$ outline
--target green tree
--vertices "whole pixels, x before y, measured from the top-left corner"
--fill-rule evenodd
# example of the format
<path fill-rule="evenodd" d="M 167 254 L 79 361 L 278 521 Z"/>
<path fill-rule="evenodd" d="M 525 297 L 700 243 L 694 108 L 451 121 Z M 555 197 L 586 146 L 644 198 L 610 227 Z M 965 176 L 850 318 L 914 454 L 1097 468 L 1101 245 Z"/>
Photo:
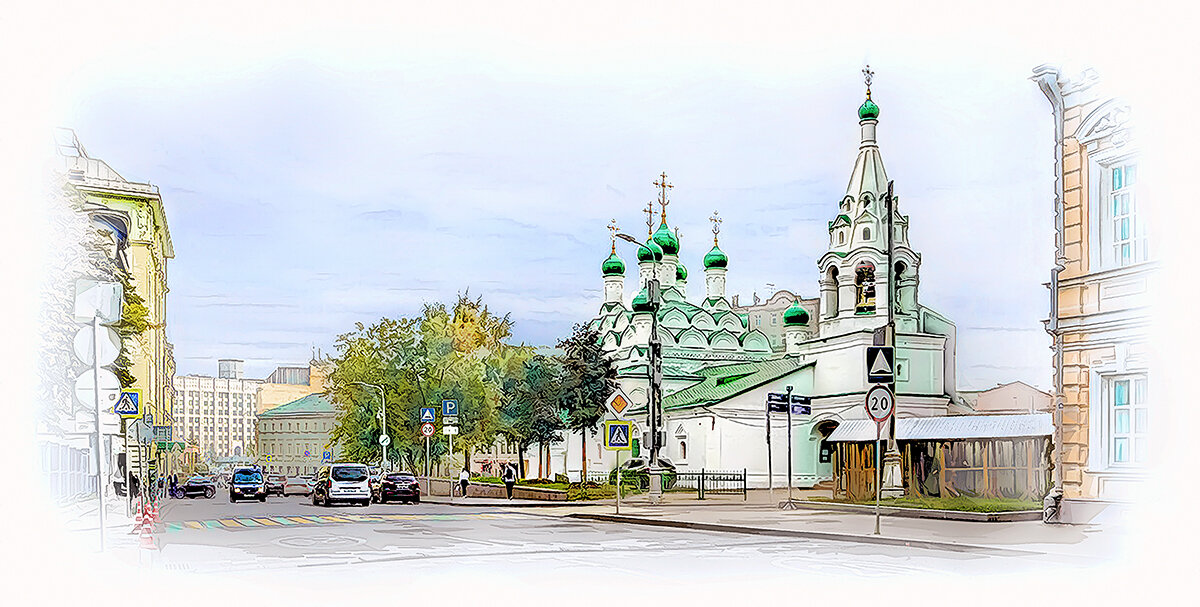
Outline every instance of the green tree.
<path fill-rule="evenodd" d="M 557 358 L 541 355 L 534 355 L 523 364 L 523 372 L 504 401 L 503 416 L 506 421 L 506 432 L 517 441 L 523 477 L 525 473 L 523 466 L 525 450 L 533 444 L 539 445 L 539 477 L 543 475 L 541 455 L 548 444 L 561 439 L 561 432 L 565 425 L 560 414 L 562 395 L 561 386 L 563 371 Z"/>
<path fill-rule="evenodd" d="M 594 433 L 605 412 L 605 403 L 616 387 L 616 367 L 611 358 L 604 353 L 599 332 L 581 324 L 576 324 L 570 336 L 558 342 L 558 347 L 563 350 L 562 367 L 561 405 L 567 413 L 567 429 L 581 434 L 582 479 L 586 481 L 587 467 L 587 436 Z"/>

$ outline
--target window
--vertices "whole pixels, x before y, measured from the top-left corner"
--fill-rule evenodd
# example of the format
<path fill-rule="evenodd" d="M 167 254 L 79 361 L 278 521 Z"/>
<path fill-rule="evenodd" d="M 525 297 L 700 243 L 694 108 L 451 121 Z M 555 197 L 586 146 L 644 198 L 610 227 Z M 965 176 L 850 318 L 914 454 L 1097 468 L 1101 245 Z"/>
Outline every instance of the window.
<path fill-rule="evenodd" d="M 838 236 L 838 244 L 844 244 L 845 242 L 845 232 L 843 231 L 839 231 Z"/>
<path fill-rule="evenodd" d="M 871 231 L 869 227 L 864 227 L 862 232 L 862 236 L 863 240 L 870 240 L 871 236 Z"/>
<path fill-rule="evenodd" d="M 680 441 L 679 445 L 680 461 L 687 461 L 687 446 L 685 441 Z"/>
<path fill-rule="evenodd" d="M 1146 462 L 1148 454 L 1148 383 L 1145 376 L 1129 376 L 1105 380 L 1109 405 L 1109 463 L 1116 466 L 1140 465 Z"/>
<path fill-rule="evenodd" d="M 1136 164 L 1131 163 L 1112 167 L 1109 171 L 1109 202 L 1107 206 L 1110 213 L 1111 237 L 1112 265 L 1120 267 L 1148 260 L 1148 253 L 1145 220 L 1139 213 L 1136 195 L 1136 181 L 1137 175 Z"/>
<path fill-rule="evenodd" d="M 863 262 L 857 266 L 855 278 L 856 299 L 855 312 L 858 314 L 873 314 L 875 311 L 875 285 L 874 266 L 869 262 Z"/>

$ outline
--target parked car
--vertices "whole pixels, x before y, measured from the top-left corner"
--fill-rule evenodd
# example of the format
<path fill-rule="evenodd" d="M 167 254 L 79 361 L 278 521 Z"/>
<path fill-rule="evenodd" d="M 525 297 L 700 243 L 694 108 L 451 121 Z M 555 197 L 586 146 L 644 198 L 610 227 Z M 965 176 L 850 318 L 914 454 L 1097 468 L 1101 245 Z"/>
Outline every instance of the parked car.
<path fill-rule="evenodd" d="M 284 486 L 288 477 L 282 475 L 266 475 L 266 485 L 267 495 L 275 494 L 284 495 Z"/>
<path fill-rule="evenodd" d="M 177 485 L 173 497 L 180 498 L 190 498 L 203 497 L 209 499 L 215 497 L 216 491 L 216 484 L 210 479 L 203 476 L 194 476 L 189 478 L 183 483 Z"/>
<path fill-rule="evenodd" d="M 253 468 L 243 468 L 234 471 L 231 477 L 229 488 L 229 499 L 231 503 L 243 499 L 256 499 L 261 502 L 265 502 L 267 497 L 267 489 L 264 476 L 260 470 Z"/>
<path fill-rule="evenodd" d="M 366 465 L 356 463 L 338 463 L 324 466 L 318 471 L 312 495 L 312 505 L 322 505 L 327 507 L 336 501 L 356 503 L 366 506 L 371 503 L 371 492 L 369 484 L 369 472 Z"/>
<path fill-rule="evenodd" d="M 303 477 L 298 476 L 287 478 L 283 486 L 282 493 L 283 496 L 294 495 L 309 495 L 312 490 L 312 481 L 311 477 Z"/>
<path fill-rule="evenodd" d="M 395 472 L 383 475 L 377 487 L 372 488 L 372 500 L 381 503 L 385 503 L 389 500 L 399 500 L 405 503 L 420 503 L 420 489 L 415 475 L 409 472 Z"/>

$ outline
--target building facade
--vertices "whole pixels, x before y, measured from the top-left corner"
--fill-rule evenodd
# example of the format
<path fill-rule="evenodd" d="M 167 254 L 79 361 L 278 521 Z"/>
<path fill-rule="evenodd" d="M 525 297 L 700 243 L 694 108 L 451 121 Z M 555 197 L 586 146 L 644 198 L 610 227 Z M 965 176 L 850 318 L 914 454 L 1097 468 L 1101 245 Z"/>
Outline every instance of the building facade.
<path fill-rule="evenodd" d="M 958 392 L 959 397 L 970 409 L 962 413 L 975 414 L 1018 414 L 1051 413 L 1053 409 L 1053 400 L 1051 394 L 1019 381 L 1015 381 L 984 390 Z"/>
<path fill-rule="evenodd" d="M 325 379 L 329 371 L 329 364 L 319 361 L 319 356 L 315 355 L 308 365 L 278 366 L 261 384 L 258 395 L 257 413 L 262 413 L 280 405 L 295 401 L 311 394 L 322 393 L 325 389 Z"/>
<path fill-rule="evenodd" d="M 1051 272 L 1049 332 L 1053 340 L 1056 463 L 1055 490 L 1047 501 L 1047 514 L 1061 522 L 1085 522 L 1110 505 L 1128 502 L 1137 494 L 1146 474 L 1150 449 L 1149 425 L 1153 416 L 1150 336 L 1151 298 L 1159 269 L 1148 228 L 1148 201 L 1139 197 L 1139 153 L 1129 103 L 1107 94 L 1093 69 L 1068 77 L 1052 66 L 1039 66 L 1032 77 L 1050 102 L 1054 123 L 1056 266 Z"/>
<path fill-rule="evenodd" d="M 257 460 L 268 472 L 292 475 L 313 475 L 324 462 L 336 461 L 341 450 L 329 445 L 330 434 L 335 422 L 336 410 L 334 404 L 322 395 L 312 394 L 295 401 L 275 407 L 259 415 L 257 419 Z"/>
<path fill-rule="evenodd" d="M 133 288 L 144 301 L 147 328 L 136 338 L 123 343 L 123 351 L 130 361 L 130 373 L 135 379 L 133 386 L 126 386 L 140 391 L 142 412 L 151 414 L 155 426 L 172 426 L 172 378 L 174 371 L 173 350 L 167 338 L 166 311 L 168 288 L 167 262 L 175 256 L 162 199 L 157 185 L 128 181 L 102 160 L 90 157 L 71 131 L 64 129 L 57 134 L 59 155 L 64 162 L 66 181 L 85 199 L 85 211 L 96 225 L 112 234 L 113 255 L 121 266 L 129 272 Z M 127 472 L 144 476 L 147 471 L 146 455 L 154 459 L 161 469 L 168 455 L 156 452 L 155 448 L 143 449 L 138 447 L 135 437 L 125 431 L 121 447 L 126 454 Z"/>
<path fill-rule="evenodd" d="M 195 444 L 203 456 L 210 460 L 219 457 L 250 457 L 255 444 L 255 420 L 258 390 L 263 381 L 243 378 L 242 361 L 233 359 L 219 360 L 219 376 L 183 375 L 174 378 L 175 399 L 174 408 L 176 440 Z"/>
<path fill-rule="evenodd" d="M 820 316 L 820 300 L 816 298 L 806 299 L 797 294 L 787 290 L 780 290 L 760 303 L 756 295 L 751 305 L 739 305 L 739 295 L 732 295 L 731 308 L 736 314 L 746 317 L 748 326 L 765 334 L 773 350 L 780 351 L 784 350 L 784 315 L 789 308 L 798 301 L 801 306 L 816 317 Z"/>

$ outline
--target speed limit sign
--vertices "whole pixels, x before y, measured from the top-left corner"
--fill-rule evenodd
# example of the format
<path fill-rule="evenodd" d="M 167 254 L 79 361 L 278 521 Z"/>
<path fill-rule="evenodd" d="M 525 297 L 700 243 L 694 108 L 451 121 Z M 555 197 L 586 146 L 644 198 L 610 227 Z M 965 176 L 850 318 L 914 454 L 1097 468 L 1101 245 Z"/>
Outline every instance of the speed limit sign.
<path fill-rule="evenodd" d="M 423 436 L 428 437 L 433 435 L 435 430 L 433 424 L 429 423 L 424 423 L 421 427 L 421 432 Z"/>
<path fill-rule="evenodd" d="M 883 385 L 876 385 L 867 392 L 865 405 L 869 417 L 878 423 L 883 423 L 892 415 L 895 407 L 894 396 L 887 386 Z"/>

